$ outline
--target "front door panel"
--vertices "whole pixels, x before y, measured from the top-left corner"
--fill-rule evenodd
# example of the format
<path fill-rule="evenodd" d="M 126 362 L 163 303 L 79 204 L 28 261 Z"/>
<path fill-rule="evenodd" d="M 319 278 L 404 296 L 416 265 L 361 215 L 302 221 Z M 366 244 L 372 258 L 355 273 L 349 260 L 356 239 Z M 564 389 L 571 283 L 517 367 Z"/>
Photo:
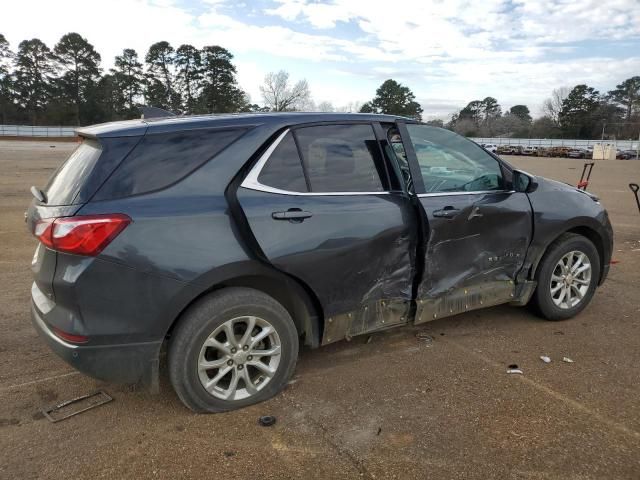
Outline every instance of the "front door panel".
<path fill-rule="evenodd" d="M 402 141 L 401 152 L 405 152 L 422 211 L 424 231 L 421 253 L 424 257 L 424 268 L 416 293 L 416 323 L 423 322 L 475 309 L 507 302 L 514 298 L 516 275 L 521 268 L 532 236 L 532 210 L 526 194 L 512 191 L 508 168 L 476 144 L 450 131 L 434 127 L 398 122 Z"/>
<path fill-rule="evenodd" d="M 429 226 L 428 233 L 424 247 L 425 263 L 424 273 L 417 292 L 418 305 L 416 319 L 419 323 L 467 311 L 510 301 L 514 293 L 514 280 L 523 263 L 531 237 L 531 209 L 525 193 L 496 192 L 458 195 L 421 196 L 420 201 Z"/>

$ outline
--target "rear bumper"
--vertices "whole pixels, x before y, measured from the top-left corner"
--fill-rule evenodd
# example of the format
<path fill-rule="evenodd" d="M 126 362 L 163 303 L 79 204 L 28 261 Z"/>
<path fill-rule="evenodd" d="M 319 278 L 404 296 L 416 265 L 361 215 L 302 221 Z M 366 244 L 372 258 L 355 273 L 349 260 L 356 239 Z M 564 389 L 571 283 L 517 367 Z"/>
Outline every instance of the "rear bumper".
<path fill-rule="evenodd" d="M 33 301 L 31 307 L 32 322 L 35 328 L 54 352 L 77 370 L 90 376 L 105 381 L 117 383 L 141 383 L 152 385 L 156 383 L 159 353 L 162 342 L 154 342 L 127 344 L 90 346 L 76 345 L 64 341 L 55 335 L 45 322 Z"/>

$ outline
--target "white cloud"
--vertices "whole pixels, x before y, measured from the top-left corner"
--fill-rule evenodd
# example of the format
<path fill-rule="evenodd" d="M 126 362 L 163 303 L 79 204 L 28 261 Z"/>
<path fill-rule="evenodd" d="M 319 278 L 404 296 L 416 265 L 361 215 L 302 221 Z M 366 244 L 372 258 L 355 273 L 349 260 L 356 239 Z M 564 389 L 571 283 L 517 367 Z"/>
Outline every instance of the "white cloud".
<path fill-rule="evenodd" d="M 142 58 L 153 41 L 166 40 L 176 46 L 188 42 L 198 47 L 214 44 L 224 46 L 235 55 L 239 82 L 256 103 L 261 100 L 258 88 L 266 72 L 287 68 L 295 79 L 307 76 L 317 101 L 328 100 L 336 104 L 372 98 L 377 84 L 391 76 L 410 86 L 427 108 L 443 110 L 451 106 L 463 106 L 470 100 L 490 95 L 498 98 L 505 106 L 525 101 L 534 109 L 553 88 L 585 82 L 601 89 L 608 89 L 629 76 L 640 74 L 640 0 L 407 0 L 397 4 L 367 0 L 331 0 L 328 4 L 312 0 L 276 0 L 275 4 L 261 12 L 259 4 L 240 5 L 229 0 L 205 0 L 194 10 L 175 0 L 45 1 L 22 0 L 3 3 L 1 30 L 16 49 L 20 40 L 38 37 L 52 47 L 65 32 L 76 31 L 89 39 L 103 56 L 103 67 L 108 68 L 123 48 L 135 48 Z M 585 53 L 581 41 L 612 42 L 639 53 L 628 59 L 602 49 L 593 54 Z"/>

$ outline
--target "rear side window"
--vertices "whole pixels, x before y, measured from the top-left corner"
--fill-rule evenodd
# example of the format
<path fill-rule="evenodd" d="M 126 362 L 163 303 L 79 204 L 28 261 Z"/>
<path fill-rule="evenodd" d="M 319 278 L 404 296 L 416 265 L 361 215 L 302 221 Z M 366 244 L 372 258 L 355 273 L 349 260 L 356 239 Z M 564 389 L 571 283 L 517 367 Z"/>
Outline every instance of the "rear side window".
<path fill-rule="evenodd" d="M 97 141 L 91 140 L 84 140 L 74 151 L 62 166 L 51 178 L 45 189 L 45 193 L 48 205 L 66 205 L 73 204 L 76 197 L 84 185 L 87 178 L 95 167 L 102 152 L 100 145 Z"/>
<path fill-rule="evenodd" d="M 295 192 L 307 192 L 308 190 L 297 148 L 291 132 L 288 132 L 269 157 L 268 161 L 261 171 L 258 177 L 258 183 L 283 190 Z"/>
<path fill-rule="evenodd" d="M 226 130 L 196 130 L 164 134 L 156 134 L 146 135 L 95 196 L 96 201 L 124 197 L 162 189 L 182 179 L 197 169 L 242 135 L 246 129 L 230 129 Z"/>
<path fill-rule="evenodd" d="M 312 192 L 380 192 L 384 190 L 381 180 L 381 175 L 384 171 L 383 163 L 372 125 L 327 125 L 323 126 L 298 128 L 295 132 L 303 159 Z"/>

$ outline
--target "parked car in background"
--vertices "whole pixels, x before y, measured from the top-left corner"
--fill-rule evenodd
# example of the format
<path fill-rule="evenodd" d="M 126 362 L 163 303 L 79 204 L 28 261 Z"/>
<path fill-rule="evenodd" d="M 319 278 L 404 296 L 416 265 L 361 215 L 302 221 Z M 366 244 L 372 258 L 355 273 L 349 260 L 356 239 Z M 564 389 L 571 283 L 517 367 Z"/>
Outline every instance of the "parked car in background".
<path fill-rule="evenodd" d="M 575 148 L 570 150 L 569 150 L 567 154 L 567 157 L 572 158 L 587 158 L 588 154 L 587 150 L 579 148 Z"/>
<path fill-rule="evenodd" d="M 494 144 L 484 144 L 483 147 L 486 151 L 493 153 L 497 153 L 497 146 Z"/>
<path fill-rule="evenodd" d="M 511 155 L 515 154 L 515 149 L 513 146 L 509 145 L 499 145 L 497 148 L 497 154 L 506 155 Z"/>
<path fill-rule="evenodd" d="M 637 150 L 626 150 L 618 152 L 616 158 L 625 160 L 638 159 L 638 154 Z"/>
<path fill-rule="evenodd" d="M 286 386 L 294 372 L 300 346 L 316 347 L 395 326 L 418 324 L 497 304 L 532 305 L 541 316 L 550 320 L 570 319 L 584 309 L 607 276 L 612 250 L 612 231 L 607 212 L 594 195 L 562 183 L 527 174 L 453 132 L 391 115 L 286 113 L 203 116 L 117 122 L 78 129 L 82 142 L 42 190 L 32 186 L 33 199 L 26 216 L 28 227 L 39 242 L 32 260 L 31 314 L 35 328 L 54 351 L 78 370 L 107 381 L 157 385 L 161 351 L 166 347 L 169 380 L 183 403 L 196 412 L 218 412 L 243 407 L 272 397 Z"/>
<path fill-rule="evenodd" d="M 574 150 L 574 148 L 563 146 L 556 146 L 554 147 L 550 147 L 549 152 L 550 150 L 550 155 L 553 157 L 568 157 L 571 150 Z"/>
<path fill-rule="evenodd" d="M 531 146 L 525 146 L 522 150 L 522 154 L 531 156 L 532 155 L 536 155 L 537 151 L 537 147 Z"/>
<path fill-rule="evenodd" d="M 536 154 L 536 156 L 543 157 L 548 157 L 552 156 L 552 152 L 550 147 L 537 147 Z"/>

